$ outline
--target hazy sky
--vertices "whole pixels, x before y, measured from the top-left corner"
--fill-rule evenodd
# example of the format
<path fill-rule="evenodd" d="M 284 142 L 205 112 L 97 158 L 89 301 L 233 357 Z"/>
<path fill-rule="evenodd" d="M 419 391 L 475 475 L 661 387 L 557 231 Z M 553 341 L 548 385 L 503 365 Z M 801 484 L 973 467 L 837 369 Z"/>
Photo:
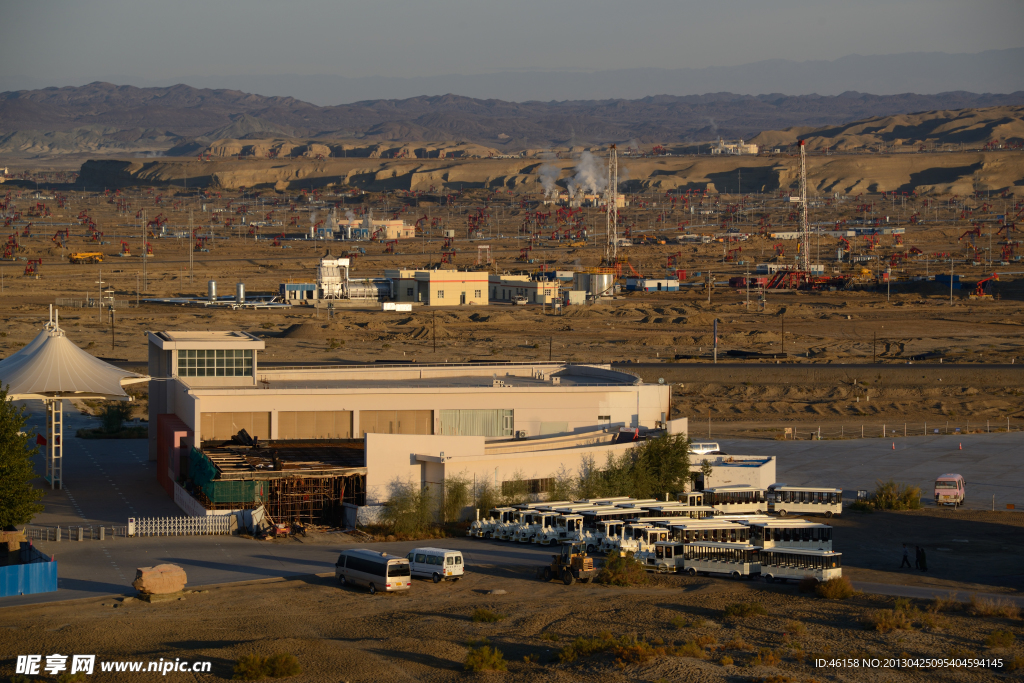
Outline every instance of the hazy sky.
<path fill-rule="evenodd" d="M 614 69 L 640 67 L 680 68 L 734 65 L 769 59 L 830 60 L 852 54 L 872 55 L 925 51 L 958 53 L 1024 46 L 1024 3 L 1020 0 L 702 0 L 698 1 L 510 0 L 499 3 L 476 0 L 366 1 L 161 0 L 0 1 L 0 89 L 77 85 L 97 80 L 136 85 L 168 84 L 202 76 L 206 85 L 211 77 L 328 74 L 349 77 L 412 77 L 514 70 Z"/>

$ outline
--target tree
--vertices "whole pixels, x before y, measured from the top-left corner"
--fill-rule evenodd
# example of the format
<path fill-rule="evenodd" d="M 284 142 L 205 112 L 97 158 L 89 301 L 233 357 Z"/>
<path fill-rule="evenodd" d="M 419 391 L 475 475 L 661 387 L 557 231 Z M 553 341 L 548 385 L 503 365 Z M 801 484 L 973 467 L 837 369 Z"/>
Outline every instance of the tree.
<path fill-rule="evenodd" d="M 470 504 L 470 483 L 467 477 L 461 473 L 444 479 L 444 493 L 441 512 L 442 523 L 459 522 L 464 509 Z"/>
<path fill-rule="evenodd" d="M 657 438 L 641 442 L 619 456 L 609 455 L 603 475 L 607 495 L 626 495 L 638 498 L 661 498 L 665 495 L 684 490 L 690 467 L 689 450 L 690 440 L 682 435 L 663 435 Z"/>
<path fill-rule="evenodd" d="M 713 468 L 712 463 L 706 458 L 701 461 L 701 472 L 703 476 L 704 480 L 704 487 L 707 488 L 709 487 L 710 478 L 713 472 Z"/>
<path fill-rule="evenodd" d="M 104 431 L 108 433 L 115 433 L 121 430 L 123 423 L 131 418 L 132 411 L 133 407 L 131 403 L 119 401 L 113 401 L 105 404 L 102 410 L 101 415 Z"/>
<path fill-rule="evenodd" d="M 0 529 L 30 522 L 34 515 L 42 511 L 44 507 L 36 502 L 43 496 L 43 491 L 34 488 L 31 483 L 37 476 L 31 461 L 39 449 L 29 446 L 28 437 L 22 432 L 28 420 L 24 407 L 18 406 L 8 399 L 8 387 L 0 389 Z"/>

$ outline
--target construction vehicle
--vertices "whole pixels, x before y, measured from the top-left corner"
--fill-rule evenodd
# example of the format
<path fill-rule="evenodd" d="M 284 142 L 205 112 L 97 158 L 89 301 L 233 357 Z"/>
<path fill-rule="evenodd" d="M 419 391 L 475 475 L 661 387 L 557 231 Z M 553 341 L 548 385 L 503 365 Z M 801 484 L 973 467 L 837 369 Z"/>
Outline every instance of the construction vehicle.
<path fill-rule="evenodd" d="M 598 570 L 594 568 L 593 558 L 589 557 L 586 551 L 586 541 L 562 541 L 559 554 L 553 555 L 550 565 L 537 568 L 537 577 L 543 581 L 550 581 L 554 579 L 561 579 L 565 585 L 572 585 L 578 580 L 582 583 L 588 583 L 597 576 Z"/>
<path fill-rule="evenodd" d="M 103 254 L 99 252 L 76 252 L 69 255 L 69 262 L 73 264 L 89 264 L 102 263 L 104 258 Z"/>

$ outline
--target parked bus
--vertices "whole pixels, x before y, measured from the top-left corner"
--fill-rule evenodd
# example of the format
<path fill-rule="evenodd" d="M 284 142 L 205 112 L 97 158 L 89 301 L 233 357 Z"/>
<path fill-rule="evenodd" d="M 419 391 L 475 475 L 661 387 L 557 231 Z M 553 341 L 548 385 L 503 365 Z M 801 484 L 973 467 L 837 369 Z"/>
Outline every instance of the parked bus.
<path fill-rule="evenodd" d="M 811 576 L 819 582 L 841 577 L 841 554 L 830 550 L 788 549 L 773 548 L 763 550 L 759 553 L 761 566 L 760 572 L 767 582 L 794 580 L 798 581 Z"/>
<path fill-rule="evenodd" d="M 783 517 L 790 513 L 803 514 L 822 514 L 827 517 L 842 514 L 842 489 L 826 487 L 799 487 L 776 483 L 769 486 L 767 494 L 768 504 L 768 511 L 774 512 Z"/>
<path fill-rule="evenodd" d="M 746 485 L 736 485 L 707 488 L 703 490 L 704 498 L 704 504 L 713 507 L 721 514 L 729 514 L 754 512 L 760 514 L 769 509 L 765 497 L 766 491 Z"/>
<path fill-rule="evenodd" d="M 718 542 L 696 541 L 682 545 L 682 570 L 690 576 L 716 574 L 728 575 L 737 578 L 752 578 L 760 572 L 760 549 L 754 546 Z"/>
<path fill-rule="evenodd" d="M 502 541 L 512 541 L 515 533 L 519 528 L 525 524 L 528 516 L 532 514 L 532 510 L 516 510 L 510 516 L 507 522 L 496 525 L 491 534 L 490 538 L 495 538 Z"/>
<path fill-rule="evenodd" d="M 342 586 L 351 585 L 367 587 L 372 596 L 379 590 L 390 592 L 410 589 L 411 583 L 410 563 L 406 558 L 390 556 L 386 554 L 366 549 L 343 550 L 336 563 L 336 578 Z"/>
<path fill-rule="evenodd" d="M 956 507 L 963 504 L 965 500 L 965 492 L 966 482 L 960 474 L 950 473 L 941 475 L 936 479 L 934 493 L 936 505 L 952 505 Z"/>
<path fill-rule="evenodd" d="M 585 528 L 596 528 L 597 524 L 603 521 L 631 521 L 638 518 L 642 511 L 626 508 L 606 507 L 602 509 L 585 510 L 580 513 L 583 516 Z"/>
<path fill-rule="evenodd" d="M 702 492 L 696 492 L 693 491 L 677 494 L 677 498 L 679 503 L 693 507 L 702 506 L 704 505 L 704 497 Z"/>
<path fill-rule="evenodd" d="M 432 579 L 435 584 L 443 580 L 457 581 L 464 575 L 464 565 L 462 553 L 456 550 L 426 547 L 413 549 L 407 556 L 410 567 L 411 575 Z"/>
<path fill-rule="evenodd" d="M 744 544 L 749 542 L 750 530 L 746 525 L 737 522 L 721 521 L 716 519 L 697 520 L 681 522 L 675 521 L 670 523 L 669 528 L 671 541 L 685 543 L 702 541 L 715 542 L 740 543 Z"/>
<path fill-rule="evenodd" d="M 777 547 L 782 548 L 815 549 L 832 550 L 832 526 L 798 519 L 772 519 L 774 520 L 750 522 L 750 542 L 766 549 Z"/>
<path fill-rule="evenodd" d="M 677 503 L 661 503 L 653 505 L 643 505 L 644 516 L 659 517 L 685 517 L 695 519 L 710 517 L 714 516 L 716 511 L 713 507 L 707 506 L 693 506 Z"/>

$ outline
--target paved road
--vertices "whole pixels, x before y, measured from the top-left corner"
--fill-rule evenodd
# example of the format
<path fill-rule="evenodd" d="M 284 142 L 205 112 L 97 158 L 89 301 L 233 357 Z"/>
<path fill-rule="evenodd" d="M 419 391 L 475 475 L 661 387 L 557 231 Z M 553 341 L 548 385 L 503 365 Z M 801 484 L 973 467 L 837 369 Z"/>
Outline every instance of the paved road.
<path fill-rule="evenodd" d="M 891 477 L 926 487 L 937 473 L 953 470 L 963 473 L 969 482 L 970 504 L 984 507 L 994 491 L 999 506 L 1012 499 L 1024 504 L 1020 436 L 1013 433 L 964 437 L 923 437 L 896 440 L 896 450 L 879 439 L 816 442 L 720 441 L 727 453 L 778 455 L 777 478 L 792 484 L 829 484 L 851 489 L 872 487 L 875 479 Z M 191 586 L 331 571 L 340 545 L 303 543 L 299 541 L 263 542 L 233 537 L 108 538 L 104 541 L 38 542 L 39 549 L 58 558 L 60 590 L 56 593 L 0 599 L 0 607 L 129 592 L 136 568 L 170 561 L 186 568 Z M 155 463 L 149 461 L 146 440 L 83 440 L 72 437 L 78 427 L 94 426 L 95 420 L 70 411 L 65 414 L 65 490 L 46 493 L 44 510 L 33 522 L 39 525 L 124 525 L 130 516 L 179 516 L 181 512 L 156 483 Z M 454 538 L 444 544 L 464 551 L 468 565 L 537 565 L 547 560 L 549 549 Z M 33 414 L 29 430 L 45 432 L 45 420 L 40 402 L 28 402 Z M 421 542 L 376 544 L 377 548 L 403 555 Z M 915 597 L 924 589 L 888 586 L 884 589 Z M 38 456 L 38 469 L 42 471 L 42 455 Z"/>
<path fill-rule="evenodd" d="M 994 501 L 995 509 L 1005 509 L 1008 503 L 1024 510 L 1024 433 L 994 433 L 963 436 L 942 435 L 889 439 L 872 438 L 835 441 L 781 441 L 722 439 L 717 441 L 724 451 L 731 454 L 777 455 L 777 480 L 792 485 L 818 485 L 842 487 L 845 491 L 874 490 L 877 481 L 890 479 L 918 486 L 926 498 L 933 495 L 935 478 L 940 474 L 954 472 L 962 474 L 967 482 L 967 508 L 991 509 Z"/>

